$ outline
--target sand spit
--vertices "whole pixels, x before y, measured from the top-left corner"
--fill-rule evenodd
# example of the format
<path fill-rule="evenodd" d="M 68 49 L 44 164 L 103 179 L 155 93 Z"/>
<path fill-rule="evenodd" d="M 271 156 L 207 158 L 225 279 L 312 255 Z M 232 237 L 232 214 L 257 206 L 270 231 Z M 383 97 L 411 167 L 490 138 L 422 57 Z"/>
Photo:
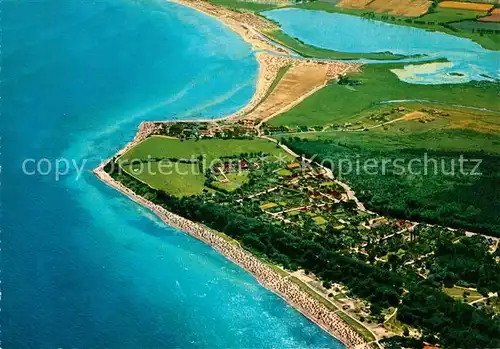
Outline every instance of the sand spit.
<path fill-rule="evenodd" d="M 260 31 L 280 29 L 275 24 L 263 18 L 258 16 L 251 12 L 237 12 L 224 7 L 213 4 L 206 1 L 195 0 L 191 1 L 181 0 L 168 0 L 171 2 L 195 9 L 220 21 L 236 33 L 238 34 L 256 50 L 265 50 L 281 54 L 288 54 L 288 51 L 264 39 L 259 33 Z"/>
<path fill-rule="evenodd" d="M 267 120 L 289 109 L 297 104 L 303 99 L 327 84 L 329 80 L 338 78 L 341 75 L 350 72 L 359 71 L 360 64 L 338 62 L 334 61 L 321 61 L 310 59 L 299 58 L 290 56 L 279 56 L 261 52 L 255 53 L 259 64 L 259 70 L 258 79 L 255 92 L 252 98 L 247 105 L 234 114 L 228 116 L 229 119 Z M 279 82 L 269 96 L 264 100 L 268 92 L 278 75 L 281 68 L 286 66 L 290 66 Z"/>
<path fill-rule="evenodd" d="M 182 0 L 170 0 L 171 2 L 195 9 L 220 21 L 240 36 L 251 45 L 256 52 L 256 56 L 259 66 L 259 70 L 255 93 L 247 105 L 232 115 L 227 116 L 222 119 L 235 119 L 268 120 L 272 117 L 291 108 L 313 92 L 317 91 L 331 79 L 335 79 L 341 74 L 359 70 L 360 64 L 331 61 L 323 61 L 292 56 L 284 49 L 263 38 L 262 32 L 279 29 L 275 24 L 248 11 L 234 11 L 205 1 L 197 0 L 190 1 Z M 255 115 L 249 115 L 263 100 L 277 76 L 281 68 L 288 65 L 292 66 L 282 79 L 293 80 L 293 84 L 279 84 L 272 93 L 279 96 L 276 101 L 269 101 L 280 105 L 272 108 L 261 106 L 259 112 Z M 317 77 L 321 83 L 313 82 L 311 87 L 311 76 Z M 309 86 L 304 89 L 302 86 Z"/>
<path fill-rule="evenodd" d="M 222 119 L 242 120 L 246 119 L 259 120 L 268 119 L 290 108 L 325 85 L 329 80 L 347 72 L 359 70 L 360 65 L 340 62 L 325 62 L 299 58 L 287 55 L 287 51 L 263 39 L 258 30 L 276 29 L 274 24 L 251 13 L 233 11 L 202 1 L 169 0 L 193 8 L 218 19 L 239 34 L 257 50 L 265 50 L 275 53 L 255 52 L 259 65 L 259 72 L 256 90 L 253 97 L 247 105 L 237 112 Z M 333 311 L 304 291 L 296 284 L 280 274 L 241 247 L 232 244 L 208 228 L 172 213 L 138 195 L 114 179 L 103 170 L 108 159 L 94 170 L 95 175 L 104 182 L 155 213 L 167 224 L 177 228 L 208 244 L 234 263 L 251 273 L 263 286 L 277 294 L 287 302 L 326 331 L 349 347 L 365 347 L 366 341 Z M 157 121 L 153 122 L 142 122 L 134 139 L 118 152 L 115 157 L 123 154 L 151 135 L 157 133 L 166 124 L 174 121 Z M 262 103 L 279 72 L 283 66 L 291 66 L 283 78 L 285 83 L 279 83 L 273 91 L 275 102 L 280 104 L 280 108 L 268 108 L 264 105 L 268 112 L 259 111 L 258 117 L 252 116 L 252 112 Z M 300 89 L 302 83 L 308 83 L 310 88 Z M 198 122 L 211 122 L 207 120 L 183 120 Z M 311 73 L 315 77 L 313 83 L 309 82 Z M 286 91 L 290 89 L 296 91 L 291 95 Z"/>
<path fill-rule="evenodd" d="M 365 345 L 366 341 L 348 325 L 334 312 L 305 292 L 299 286 L 280 274 L 240 247 L 232 244 L 208 228 L 172 213 L 136 194 L 131 190 L 113 179 L 103 168 L 105 162 L 93 171 L 102 181 L 126 195 L 136 202 L 149 209 L 163 220 L 168 225 L 179 229 L 208 244 L 231 261 L 249 272 L 265 287 L 280 296 L 288 303 L 333 336 L 337 338 L 349 347 L 359 347 Z M 137 137 L 133 142 L 137 142 Z"/>
<path fill-rule="evenodd" d="M 330 80 L 338 78 L 342 74 L 359 70 L 359 65 L 337 62 L 327 62 L 312 60 L 290 58 L 285 63 L 290 67 L 273 90 L 265 100 L 260 100 L 256 108 L 252 109 L 250 113 L 244 113 L 243 119 L 252 120 L 267 121 L 273 117 L 289 110 L 306 98 L 316 92 L 327 84 Z M 272 78 L 270 85 L 271 85 L 280 69 L 271 69 Z M 266 91 L 269 87 L 265 85 Z M 283 67 L 283 64 L 278 65 Z"/>

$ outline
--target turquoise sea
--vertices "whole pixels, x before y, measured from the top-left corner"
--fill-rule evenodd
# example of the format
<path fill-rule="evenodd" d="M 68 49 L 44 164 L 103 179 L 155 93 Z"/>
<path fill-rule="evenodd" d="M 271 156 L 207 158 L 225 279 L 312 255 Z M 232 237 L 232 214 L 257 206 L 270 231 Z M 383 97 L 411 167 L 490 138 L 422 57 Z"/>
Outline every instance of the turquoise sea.
<path fill-rule="evenodd" d="M 439 32 L 433 32 L 413 27 L 401 26 L 351 15 L 293 8 L 265 11 L 263 15 L 279 23 L 283 31 L 291 36 L 299 39 L 308 44 L 337 51 L 358 53 L 389 52 L 408 56 L 425 55 L 423 58 L 407 59 L 401 62 L 420 62 L 445 58 L 450 62 L 433 66 L 427 64 L 407 67 L 405 74 L 397 74 L 402 81 L 420 84 L 462 83 L 474 80 L 500 81 L 500 52 L 487 50 L 471 40 Z M 380 61 L 361 60 L 361 62 L 368 62 L 375 63 Z"/>
<path fill-rule="evenodd" d="M 251 276 L 202 243 L 163 224 L 150 213 L 98 181 L 89 171 L 132 139 L 138 125 L 143 120 L 220 116 L 237 110 L 251 98 L 256 80 L 257 64 L 247 44 L 213 19 L 177 5 L 151 0 L 2 0 L 1 128 L 2 143 L 1 202 L 2 297 L 1 302 L 2 347 L 7 348 L 244 348 L 322 347 L 339 348 L 343 346 L 289 306 L 277 296 L 261 287 Z M 74 162 L 68 175 L 56 180 L 53 170 L 46 175 L 26 175 L 21 167 L 26 159 L 34 159 L 44 173 L 62 157 Z M 85 169 L 78 179 L 75 165 Z M 27 170 L 32 172 L 35 163 L 29 163 Z"/>

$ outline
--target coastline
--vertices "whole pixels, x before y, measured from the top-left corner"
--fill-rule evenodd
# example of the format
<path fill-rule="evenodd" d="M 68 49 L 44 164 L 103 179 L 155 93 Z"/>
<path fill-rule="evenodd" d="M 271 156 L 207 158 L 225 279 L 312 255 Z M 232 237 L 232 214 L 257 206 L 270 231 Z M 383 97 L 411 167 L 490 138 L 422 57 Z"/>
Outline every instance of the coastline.
<path fill-rule="evenodd" d="M 204 226 L 172 213 L 138 195 L 113 178 L 104 171 L 104 166 L 116 157 L 120 156 L 157 131 L 160 126 L 174 121 L 145 121 L 140 124 L 137 132 L 133 140 L 127 144 L 111 158 L 101 163 L 93 172 L 103 182 L 154 213 L 168 225 L 178 229 L 206 243 L 232 262 L 247 271 L 264 287 L 277 295 L 306 317 L 349 348 L 366 346 L 367 341 L 337 314 L 326 306 L 305 291 L 297 284 L 283 276 L 239 245 L 235 246 L 210 229 Z M 358 69 L 360 65 L 336 62 L 318 62 L 311 59 L 292 56 L 278 46 L 273 46 L 268 42 L 262 39 L 258 32 L 250 26 L 237 21 L 218 11 L 228 11 L 203 1 L 168 0 L 180 5 L 192 8 L 216 19 L 242 37 L 254 49 L 259 68 L 255 92 L 249 102 L 235 113 L 212 121 L 203 119 L 187 120 L 182 121 L 211 122 L 216 122 L 224 120 L 238 120 L 245 116 L 264 100 L 267 93 L 278 75 L 281 68 L 287 65 L 308 64 L 327 65 L 325 79 L 323 84 L 296 99 L 293 103 L 267 118 L 266 120 L 292 107 L 327 84 L 329 78 L 333 78 L 343 73 Z M 274 55 L 263 51 L 272 51 Z"/>
<path fill-rule="evenodd" d="M 302 289 L 298 285 L 276 271 L 239 245 L 234 245 L 217 234 L 212 230 L 198 223 L 193 222 L 176 214 L 170 212 L 162 207 L 151 202 L 142 197 L 112 178 L 103 168 L 108 162 L 114 160 L 110 159 L 100 164 L 93 172 L 103 182 L 154 213 L 169 226 L 176 228 L 209 245 L 229 260 L 248 272 L 264 287 L 277 295 L 306 317 L 349 348 L 364 347 L 368 342 L 338 315 Z M 143 140 L 148 133 L 148 123 L 142 123 L 135 138 L 116 154 L 122 154 Z"/>
<path fill-rule="evenodd" d="M 236 119 L 244 117 L 251 112 L 263 101 L 268 91 L 279 74 L 281 68 L 288 65 L 294 66 L 301 65 L 314 65 L 319 68 L 327 66 L 323 84 L 298 97 L 291 103 L 278 112 L 265 118 L 267 120 L 291 108 L 327 84 L 329 79 L 336 78 L 340 75 L 350 72 L 358 71 L 362 64 L 336 61 L 325 61 L 292 55 L 288 51 L 264 37 L 259 31 L 279 28 L 274 23 L 249 12 L 238 12 L 201 0 L 167 0 L 169 2 L 195 10 L 215 19 L 239 36 L 253 48 L 258 65 L 258 74 L 254 94 L 245 106 L 232 114 L 217 119 L 217 121 Z M 193 120 L 197 121 L 208 121 L 206 120 Z"/>

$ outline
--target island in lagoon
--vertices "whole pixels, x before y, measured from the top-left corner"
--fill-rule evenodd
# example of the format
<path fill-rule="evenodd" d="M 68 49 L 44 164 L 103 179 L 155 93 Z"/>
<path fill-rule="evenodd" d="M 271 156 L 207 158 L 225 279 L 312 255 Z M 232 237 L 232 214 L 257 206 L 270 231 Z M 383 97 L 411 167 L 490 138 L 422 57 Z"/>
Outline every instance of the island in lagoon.
<path fill-rule="evenodd" d="M 289 45 L 266 34 L 277 25 L 250 11 L 238 11 L 211 2 L 175 0 L 182 4 L 216 17 L 240 35 L 255 48 L 260 69 L 255 95 L 243 109 L 222 119 L 144 122 L 133 141 L 94 171 L 99 178 L 155 213 L 166 222 L 209 244 L 229 259 L 254 275 L 257 280 L 349 347 L 419 346 L 423 343 L 455 347 L 499 345 L 498 294 L 500 287 L 500 267 L 498 263 L 498 191 L 488 190 L 498 182 L 500 114 L 498 77 L 483 74 L 482 81 L 472 81 L 470 72 L 445 71 L 451 84 L 419 84 L 418 78 L 440 74 L 440 66 L 448 62 L 414 63 L 415 72 L 409 73 L 406 63 L 382 63 L 362 66 L 359 62 L 330 61 L 323 58 L 348 59 L 420 60 L 420 56 L 385 53 L 347 53 L 324 48 L 315 58 L 301 56 Z M 487 160 L 482 184 L 462 176 L 454 181 L 439 176 L 421 179 L 429 194 L 411 178 L 352 176 L 339 176 L 323 160 L 339 157 L 375 157 L 391 153 L 407 159 L 423 149 L 442 159 L 451 159 L 460 151 L 466 150 Z M 459 190 L 460 195 L 443 214 L 431 200 L 447 203 L 443 189 L 444 183 Z M 395 186 L 404 188 L 389 200 L 379 197 Z M 470 201 L 474 191 L 482 192 L 484 200 Z M 468 216 L 460 215 L 463 203 Z"/>

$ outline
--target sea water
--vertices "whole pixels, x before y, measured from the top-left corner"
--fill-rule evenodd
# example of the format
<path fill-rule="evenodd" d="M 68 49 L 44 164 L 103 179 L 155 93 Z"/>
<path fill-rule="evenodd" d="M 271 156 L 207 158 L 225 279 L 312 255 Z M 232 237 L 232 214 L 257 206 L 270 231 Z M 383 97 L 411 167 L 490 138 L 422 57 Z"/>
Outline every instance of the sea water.
<path fill-rule="evenodd" d="M 432 32 L 417 28 L 392 24 L 351 15 L 299 9 L 293 8 L 265 11 L 263 15 L 278 22 L 284 32 L 291 36 L 299 39 L 308 44 L 323 48 L 344 52 L 361 53 L 389 52 L 408 56 L 426 55 L 422 58 L 408 59 L 403 62 L 412 61 L 416 62 L 446 58 L 450 63 L 409 65 L 403 69 L 394 71 L 402 81 L 421 84 L 462 83 L 474 80 L 483 80 L 494 81 L 500 79 L 500 52 L 487 50 L 471 40 L 439 32 Z M 359 60 L 363 62 L 375 63 L 375 60 Z"/>
<path fill-rule="evenodd" d="M 255 89 L 257 63 L 248 45 L 214 19 L 178 5 L 157 1 L 121 0 L 2 0 L 1 125 L 1 249 L 2 253 L 1 288 L 2 348 L 208 348 L 323 347 L 342 348 L 341 344 L 285 303 L 282 299 L 260 286 L 251 275 L 228 261 L 205 244 L 165 225 L 149 212 L 97 180 L 89 171 L 102 160 L 110 156 L 132 139 L 140 122 L 144 120 L 222 116 L 237 110 L 250 99 Z M 68 174 L 58 179 L 46 170 L 61 157 L 75 162 Z M 25 169 L 28 174 L 39 164 L 44 176 L 24 174 L 22 167 L 27 159 L 33 160 Z"/>

